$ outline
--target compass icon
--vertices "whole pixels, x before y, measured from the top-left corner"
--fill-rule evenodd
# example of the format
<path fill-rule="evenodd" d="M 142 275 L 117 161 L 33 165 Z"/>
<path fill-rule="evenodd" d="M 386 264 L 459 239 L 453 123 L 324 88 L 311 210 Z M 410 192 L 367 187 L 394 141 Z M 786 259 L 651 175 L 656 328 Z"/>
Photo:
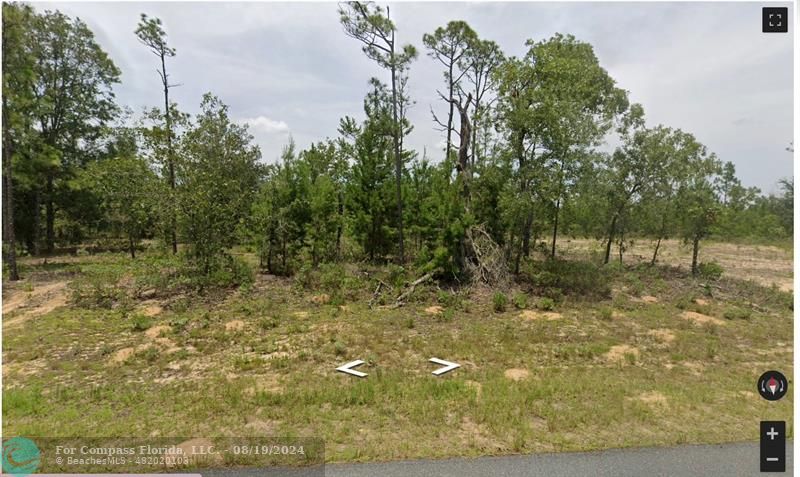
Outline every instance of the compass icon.
<path fill-rule="evenodd" d="M 771 370 L 762 374 L 758 381 L 758 393 L 765 399 L 771 401 L 776 401 L 782 398 L 786 393 L 788 389 L 788 383 L 785 376 L 781 373 L 777 371 Z"/>

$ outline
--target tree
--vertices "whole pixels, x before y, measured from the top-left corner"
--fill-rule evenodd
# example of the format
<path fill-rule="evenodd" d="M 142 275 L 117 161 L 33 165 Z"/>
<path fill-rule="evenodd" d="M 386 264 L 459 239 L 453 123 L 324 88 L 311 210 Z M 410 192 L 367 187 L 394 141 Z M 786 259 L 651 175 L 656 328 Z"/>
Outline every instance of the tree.
<path fill-rule="evenodd" d="M 146 233 L 153 219 L 154 200 L 161 195 L 157 182 L 157 177 L 148 167 L 146 162 L 140 158 L 132 155 L 128 155 L 94 162 L 88 166 L 78 182 L 94 195 L 103 213 L 103 218 L 113 233 L 122 235 L 127 239 L 129 252 L 132 258 L 136 258 L 135 251 L 140 240 Z"/>
<path fill-rule="evenodd" d="M 223 255 L 224 249 L 233 245 L 236 231 L 249 212 L 263 171 L 258 162 L 261 157 L 259 148 L 251 144 L 253 140 L 246 127 L 231 122 L 228 115 L 228 107 L 208 92 L 201 102 L 201 112 L 196 119 L 196 125 L 184 135 L 181 160 L 176 163 L 176 175 L 178 183 L 178 206 L 181 213 L 180 222 L 191 248 L 190 256 L 200 266 L 203 273 L 207 275 L 212 271 L 216 260 Z"/>
<path fill-rule="evenodd" d="M 467 66 L 466 77 L 471 86 L 471 90 L 474 101 L 474 108 L 472 118 L 472 152 L 471 165 L 474 169 L 477 162 L 483 158 L 484 152 L 478 145 L 479 137 L 479 131 L 484 131 L 484 135 L 490 132 L 492 128 L 489 121 L 491 109 L 496 97 L 486 98 L 487 94 L 495 89 L 496 84 L 494 71 L 505 61 L 503 53 L 495 42 L 487 40 L 476 40 L 467 53 L 467 57 L 464 62 Z"/>
<path fill-rule="evenodd" d="M 398 72 L 404 70 L 417 56 L 416 50 L 410 43 L 397 50 L 395 36 L 396 28 L 390 17 L 389 7 L 387 7 L 385 16 L 380 8 L 371 2 L 359 2 L 355 1 L 341 4 L 339 9 L 340 19 L 346 34 L 362 43 L 362 50 L 367 57 L 377 62 L 380 67 L 389 69 L 391 75 L 392 109 L 392 134 L 394 150 L 397 214 L 399 238 L 399 260 L 402 264 L 405 260 L 403 228 L 403 214 L 402 181 L 404 167 L 401 149 L 401 141 L 402 127 L 399 120 Z"/>
<path fill-rule="evenodd" d="M 452 147 L 452 133 L 454 129 L 454 103 L 456 94 L 461 94 L 460 82 L 468 72 L 471 65 L 466 59 L 473 59 L 467 54 L 477 41 L 477 35 L 465 21 L 451 21 L 444 27 L 439 27 L 431 34 L 423 34 L 423 43 L 428 50 L 428 55 L 440 63 L 445 68 L 444 77 L 447 90 L 446 95 L 437 90 L 440 97 L 444 100 L 448 107 L 448 112 L 446 124 L 439 120 L 435 113 L 431 110 L 435 122 L 441 126 L 446 132 L 446 141 L 445 156 L 449 158 Z"/>
<path fill-rule="evenodd" d="M 560 208 L 579 167 L 578 157 L 592 157 L 583 154 L 587 148 L 597 145 L 611 127 L 613 118 L 627 107 L 627 93 L 615 87 L 615 82 L 600 65 L 590 44 L 576 40 L 574 36 L 557 34 L 550 39 L 538 42 L 528 41 L 529 50 L 525 56 L 534 89 L 531 95 L 533 114 L 532 127 L 540 131 L 542 143 L 555 172 L 551 191 L 553 207 L 553 231 L 550 257 L 555 257 Z"/>
<path fill-rule="evenodd" d="M 173 110 L 169 98 L 169 89 L 177 85 L 170 84 L 166 66 L 166 57 L 175 57 L 175 49 L 168 46 L 166 40 L 166 34 L 163 29 L 161 20 L 157 18 L 149 18 L 143 12 L 135 33 L 140 42 L 148 48 L 160 60 L 160 68 L 157 72 L 161 80 L 164 98 L 164 133 L 166 145 L 166 156 L 167 176 L 172 193 L 176 188 L 172 125 Z M 174 210 L 170 217 L 171 240 L 173 253 L 177 253 L 177 239 Z"/>
<path fill-rule="evenodd" d="M 102 132 L 104 126 L 117 112 L 112 85 L 119 82 L 119 69 L 95 41 L 93 33 L 80 19 L 72 19 L 59 12 L 46 11 L 41 15 L 37 15 L 33 32 L 35 64 L 34 107 L 39 139 L 37 143 L 38 153 L 56 159 L 44 169 L 44 188 L 46 219 L 46 251 L 53 252 L 55 239 L 54 224 L 56 208 L 56 196 L 59 179 L 68 179 L 73 173 L 74 168 L 81 164 L 81 146 L 93 143 Z M 66 180 L 60 184 L 66 187 Z"/>
<path fill-rule="evenodd" d="M 680 219 L 681 230 L 684 241 L 692 244 L 692 255 L 691 270 L 693 275 L 697 275 L 699 271 L 699 255 L 700 241 L 710 235 L 719 213 L 719 207 L 715 189 L 708 175 L 708 169 L 719 167 L 713 156 L 706 161 L 703 168 L 698 168 L 681 186 L 679 190 L 677 200 L 681 210 Z"/>
<path fill-rule="evenodd" d="M 391 99 L 384 85 L 374 78 L 371 83 L 373 88 L 364 100 L 366 119 L 360 127 L 352 118 L 346 118 L 341 121 L 339 132 L 343 137 L 339 143 L 345 157 L 351 164 L 347 180 L 346 199 L 346 207 L 354 236 L 361 245 L 370 260 L 382 259 L 389 251 L 394 232 L 391 227 L 391 211 L 393 204 L 391 187 L 392 169 L 392 139 L 393 123 L 391 113 Z"/>
<path fill-rule="evenodd" d="M 20 279 L 16 258 L 16 237 L 14 223 L 14 174 L 12 166 L 17 147 L 26 137 L 32 134 L 33 117 L 31 111 L 33 100 L 32 92 L 35 80 L 33 46 L 30 42 L 34 14 L 30 5 L 2 3 L 2 71 L 3 75 L 2 102 L 3 141 L 2 145 L 3 167 L 3 231 L 5 258 L 9 271 L 9 278 L 13 281 Z"/>

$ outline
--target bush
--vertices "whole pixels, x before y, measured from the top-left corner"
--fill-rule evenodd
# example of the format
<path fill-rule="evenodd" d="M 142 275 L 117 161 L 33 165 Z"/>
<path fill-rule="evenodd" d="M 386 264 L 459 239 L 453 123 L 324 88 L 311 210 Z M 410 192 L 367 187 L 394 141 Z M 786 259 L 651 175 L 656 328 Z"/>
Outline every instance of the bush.
<path fill-rule="evenodd" d="M 496 312 L 503 312 L 506 310 L 507 302 L 507 298 L 504 294 L 500 292 L 496 292 L 493 296 L 493 310 Z"/>
<path fill-rule="evenodd" d="M 718 263 L 711 261 L 713 262 L 709 262 L 699 263 L 698 268 L 699 276 L 704 279 L 711 280 L 718 280 L 722 275 L 724 271 L 722 267 Z"/>
<path fill-rule="evenodd" d="M 514 295 L 512 301 L 513 305 L 518 309 L 526 309 L 528 302 L 528 298 L 526 294 L 522 293 L 518 293 Z"/>
<path fill-rule="evenodd" d="M 726 310 L 723 315 L 725 319 L 732 320 L 738 320 L 736 319 L 744 320 L 748 320 L 752 317 L 752 313 L 750 309 L 734 307 Z"/>
<path fill-rule="evenodd" d="M 613 308 L 606 306 L 602 307 L 598 309 L 599 316 L 602 320 L 607 321 L 611 321 L 613 318 Z"/>
<path fill-rule="evenodd" d="M 529 262 L 522 272 L 522 279 L 529 283 L 539 293 L 557 301 L 560 295 L 574 295 L 603 298 L 608 298 L 612 295 L 607 273 L 601 267 L 589 262 L 561 260 L 557 259 L 538 262 Z"/>
<path fill-rule="evenodd" d="M 552 311 L 555 307 L 555 302 L 552 298 L 542 297 L 537 303 L 536 307 L 541 310 L 546 311 Z"/>
<path fill-rule="evenodd" d="M 116 279 L 111 279 L 104 276 L 98 276 L 78 283 L 72 291 L 72 300 L 77 306 L 85 308 L 91 308 L 110 309 L 118 307 L 121 304 L 125 304 L 129 299 L 125 290 L 116 284 Z"/>
<path fill-rule="evenodd" d="M 148 329 L 152 326 L 152 320 L 146 316 L 136 314 L 138 315 L 134 315 L 131 321 L 131 327 L 133 331 L 144 331 Z"/>

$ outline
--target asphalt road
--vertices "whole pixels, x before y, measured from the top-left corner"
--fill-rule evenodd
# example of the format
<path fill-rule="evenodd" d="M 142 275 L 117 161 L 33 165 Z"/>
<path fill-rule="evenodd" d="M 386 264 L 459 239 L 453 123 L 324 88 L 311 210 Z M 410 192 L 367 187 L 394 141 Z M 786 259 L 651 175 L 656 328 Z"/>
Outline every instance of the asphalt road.
<path fill-rule="evenodd" d="M 676 477 L 721 476 L 728 477 L 776 475 L 759 473 L 759 444 L 755 442 L 718 445 L 695 445 L 665 448 L 645 448 L 610 450 L 597 452 L 540 454 L 466 459 L 399 461 L 380 463 L 346 464 L 327 464 L 323 474 L 321 469 L 236 469 L 201 472 L 204 477 L 436 477 L 485 477 L 492 476 L 515 477 L 569 477 L 582 476 L 605 477 L 630 477 L 652 476 Z M 792 441 L 787 441 L 787 473 L 778 475 L 792 475 L 793 465 Z"/>

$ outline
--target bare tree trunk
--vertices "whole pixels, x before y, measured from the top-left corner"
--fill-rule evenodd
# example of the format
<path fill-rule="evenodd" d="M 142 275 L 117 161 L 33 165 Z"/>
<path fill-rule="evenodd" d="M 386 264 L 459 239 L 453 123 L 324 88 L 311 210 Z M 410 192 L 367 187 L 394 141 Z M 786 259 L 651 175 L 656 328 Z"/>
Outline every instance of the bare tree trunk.
<path fill-rule="evenodd" d="M 615 214 L 612 219 L 609 229 L 608 234 L 605 254 L 604 259 L 604 264 L 608 264 L 609 262 L 611 247 L 613 241 L 613 237 L 615 233 L 616 224 L 617 220 L 617 215 Z"/>
<path fill-rule="evenodd" d="M 693 276 L 696 276 L 698 272 L 698 264 L 699 244 L 700 238 L 696 235 L 693 240 L 693 244 L 692 263 L 691 268 Z"/>
<path fill-rule="evenodd" d="M 9 269 L 9 279 L 15 281 L 20 279 L 18 271 L 16 256 L 16 243 L 14 221 L 13 188 L 12 167 L 12 150 L 11 139 L 9 133 L 9 121 L 5 96 L 3 99 L 3 122 L 5 126 L 3 145 L 3 192 L 4 208 L 3 213 L 4 231 L 4 239 L 6 246 L 6 257 L 5 259 Z"/>
<path fill-rule="evenodd" d="M 560 197 L 556 202 L 556 207 L 554 221 L 552 240 L 551 255 L 551 259 L 555 259 L 556 251 L 556 244 L 558 228 L 559 213 L 560 203 Z"/>
<path fill-rule="evenodd" d="M 651 266 L 655 265 L 656 261 L 662 239 L 663 238 L 659 237 L 653 254 L 651 262 L 650 261 Z"/>
<path fill-rule="evenodd" d="M 129 234 L 129 251 L 132 259 L 136 259 L 135 252 L 135 248 L 134 241 L 132 235 Z"/>
<path fill-rule="evenodd" d="M 400 124 L 398 124 L 397 98 L 396 75 L 396 66 L 394 63 L 394 31 L 392 34 L 392 55 L 393 61 L 391 66 L 391 70 L 393 117 L 393 131 L 395 162 L 396 189 L 399 241 L 399 263 L 404 263 L 405 259 L 403 221 L 402 180 L 402 161 L 400 147 Z"/>
<path fill-rule="evenodd" d="M 167 155 L 168 175 L 171 191 L 172 189 L 173 195 L 176 188 L 176 182 L 172 141 L 171 120 L 171 116 L 169 108 L 169 86 L 165 63 L 165 54 L 162 52 L 160 56 L 161 60 L 165 108 L 165 128 L 167 144 Z M 177 254 L 177 240 L 175 211 L 172 205 L 175 198 L 173 197 L 169 205 L 170 209 L 170 231 L 173 254 Z"/>
<path fill-rule="evenodd" d="M 454 87 L 453 80 L 453 63 L 451 59 L 449 67 L 448 76 L 449 92 L 448 96 L 449 100 L 448 121 L 447 126 L 446 153 L 446 159 L 449 159 L 452 146 L 452 141 L 453 119 L 454 114 L 453 91 Z"/>
<path fill-rule="evenodd" d="M 46 209 L 46 253 L 51 255 L 54 251 L 54 211 L 55 213 L 54 204 L 54 182 L 53 171 L 48 172 L 46 187 L 46 201 L 45 205 Z"/>
<path fill-rule="evenodd" d="M 41 244 L 41 236 L 40 238 L 41 230 L 41 193 L 40 188 L 36 187 L 34 195 L 33 238 L 33 248 L 32 252 L 34 256 L 39 256 L 41 252 L 40 248 Z"/>

